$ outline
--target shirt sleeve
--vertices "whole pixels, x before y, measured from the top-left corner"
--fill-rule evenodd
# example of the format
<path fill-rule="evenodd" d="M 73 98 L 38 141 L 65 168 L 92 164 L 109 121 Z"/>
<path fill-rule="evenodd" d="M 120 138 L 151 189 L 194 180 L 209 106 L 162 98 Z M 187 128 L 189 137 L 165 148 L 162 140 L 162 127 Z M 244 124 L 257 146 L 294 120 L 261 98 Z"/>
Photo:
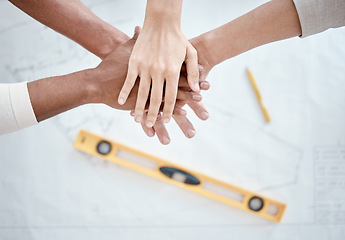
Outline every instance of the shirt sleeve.
<path fill-rule="evenodd" d="M 0 84 L 0 134 L 3 134 L 15 131 L 38 123 L 35 115 L 31 103 L 27 86 L 27 81 L 22 83 L 8 84 Z"/>
<path fill-rule="evenodd" d="M 302 35 L 299 37 L 306 37 L 326 30 L 330 28 L 335 28 L 345 26 L 345 0 L 293 0 L 298 14 L 302 30 Z"/>

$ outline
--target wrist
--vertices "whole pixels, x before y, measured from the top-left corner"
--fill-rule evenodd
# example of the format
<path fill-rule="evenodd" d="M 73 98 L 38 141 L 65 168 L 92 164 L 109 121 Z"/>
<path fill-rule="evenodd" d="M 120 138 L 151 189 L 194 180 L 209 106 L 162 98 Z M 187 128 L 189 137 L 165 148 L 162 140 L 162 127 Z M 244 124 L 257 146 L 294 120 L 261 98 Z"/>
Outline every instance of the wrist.
<path fill-rule="evenodd" d="M 220 63 L 228 59 L 240 54 L 246 50 L 248 50 L 255 40 L 250 37 L 247 32 L 240 27 L 235 23 L 235 20 L 217 28 L 203 34 L 198 37 L 199 43 L 203 48 L 207 55 L 206 58 L 212 66 L 218 65 Z"/>
<path fill-rule="evenodd" d="M 161 12 L 161 13 L 154 14 L 150 14 L 150 16 L 146 16 L 144 20 L 143 27 L 143 31 L 148 28 L 151 28 L 155 30 L 156 31 L 162 29 L 179 29 L 181 28 L 180 19 L 176 18 L 176 16 L 169 16 L 169 14 L 165 14 Z"/>
<path fill-rule="evenodd" d="M 164 26 L 169 27 L 173 26 L 180 27 L 181 16 L 182 6 L 182 0 L 147 0 L 147 5 L 145 14 L 145 18 L 143 28 L 148 25 L 153 26 Z"/>
<path fill-rule="evenodd" d="M 116 29 L 112 28 L 106 33 L 105 32 L 101 34 L 104 34 L 105 44 L 100 44 L 99 47 L 98 51 L 96 55 L 102 59 L 102 60 L 118 47 L 126 42 L 130 39 L 127 35 Z"/>
<path fill-rule="evenodd" d="M 81 82 L 83 95 L 85 96 L 82 101 L 83 101 L 83 104 L 96 103 L 101 103 L 102 95 L 102 93 L 99 79 L 101 78 L 101 72 L 97 70 L 97 68 L 93 69 L 87 69 L 82 71 L 82 77 L 78 80 Z"/>
<path fill-rule="evenodd" d="M 207 66 L 202 66 L 205 68 L 212 68 L 216 65 L 218 64 L 215 58 L 214 59 L 214 54 L 209 54 L 212 53 L 212 41 L 208 34 L 203 34 L 199 36 L 192 39 L 190 39 L 190 42 L 197 51 L 198 57 L 200 62 L 200 58 L 204 60 L 202 61 L 204 65 L 206 64 Z"/>

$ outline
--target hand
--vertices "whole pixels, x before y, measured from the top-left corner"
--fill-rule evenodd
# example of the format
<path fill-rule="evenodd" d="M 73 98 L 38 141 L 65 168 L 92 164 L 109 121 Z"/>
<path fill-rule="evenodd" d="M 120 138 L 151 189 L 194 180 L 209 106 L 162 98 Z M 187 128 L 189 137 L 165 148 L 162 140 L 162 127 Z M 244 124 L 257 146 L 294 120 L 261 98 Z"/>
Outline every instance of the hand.
<path fill-rule="evenodd" d="M 195 101 L 191 101 L 186 99 L 184 100 L 177 100 L 175 106 L 174 115 L 173 113 L 173 118 L 183 132 L 187 138 L 193 138 L 196 132 L 194 127 L 191 123 L 186 116 L 186 112 L 183 108 L 186 102 L 189 106 L 195 113 L 199 118 L 203 120 L 208 120 L 209 114 L 207 110 L 201 102 Z M 144 121 L 140 122 L 142 127 L 147 136 L 152 137 L 156 134 L 158 138 L 163 145 L 166 145 L 170 143 L 170 139 L 169 134 L 162 120 L 160 112 L 157 117 L 156 122 L 154 126 L 150 128 L 145 125 Z M 209 90 L 210 84 L 206 81 L 200 81 L 200 90 Z M 182 84 L 186 81 L 183 81 L 183 73 L 181 73 L 180 88 L 188 88 L 186 84 Z M 145 110 L 143 119 L 146 120 L 147 114 Z M 187 90 L 182 94 L 187 96 L 189 94 Z M 134 111 L 131 111 L 131 116 L 135 117 L 134 116 Z M 204 72 L 201 70 L 200 75 Z"/>
<path fill-rule="evenodd" d="M 189 40 L 190 42 L 197 51 L 198 57 L 198 64 L 202 66 L 203 70 L 201 74 L 200 75 L 200 80 L 201 82 L 205 81 L 211 69 L 216 65 L 212 63 L 211 56 L 209 53 L 207 46 L 204 45 L 205 41 L 202 41 L 202 37 L 204 36 L 200 35 L 202 36 L 196 37 L 194 38 Z"/>
<path fill-rule="evenodd" d="M 140 28 L 136 27 L 134 37 L 116 49 L 110 54 L 94 69 L 92 74 L 96 76 L 92 82 L 93 83 L 92 87 L 95 93 L 91 102 L 98 103 L 104 103 L 114 108 L 124 110 L 134 110 L 138 89 L 138 82 L 134 87 L 125 105 L 119 105 L 115 100 L 114 95 L 116 96 L 119 94 L 121 87 L 124 83 L 128 66 L 128 62 L 131 52 L 140 32 Z M 177 95 L 177 100 L 191 103 L 201 101 L 202 97 L 199 93 L 192 92 L 188 85 L 186 78 L 186 73 L 182 73 Z M 182 108 L 177 108 L 174 113 L 178 115 L 178 111 Z M 203 85 L 208 85 L 208 83 L 204 81 Z M 201 67 L 200 71 L 202 71 Z"/>
<path fill-rule="evenodd" d="M 190 40 L 191 43 L 195 48 L 198 52 L 199 73 L 200 77 L 199 85 L 201 90 L 208 90 L 210 86 L 209 82 L 205 81 L 209 73 L 214 66 L 214 64 L 211 64 L 210 58 L 206 47 L 201 39 L 202 37 L 199 36 Z M 152 127 L 148 127 L 144 124 L 147 117 L 147 112 L 148 111 L 144 112 L 143 121 L 141 123 L 143 129 L 147 136 L 152 137 L 156 134 L 162 144 L 166 145 L 170 143 L 170 139 L 169 134 L 165 126 L 160 113 L 157 115 L 156 124 Z M 196 134 L 195 129 L 192 124 L 184 114 L 174 114 L 173 117 L 175 121 L 183 132 L 187 138 L 192 138 Z M 186 103 L 191 108 L 200 119 L 205 120 L 209 118 L 209 114 L 205 107 L 201 102 L 189 101 L 183 101 L 183 100 L 176 103 L 175 108 L 181 109 Z M 180 82 L 179 87 L 186 91 L 181 94 L 188 94 L 189 85 L 183 84 L 187 81 L 183 81 L 187 75 L 185 66 L 183 66 L 181 70 Z M 134 116 L 134 111 L 131 111 L 131 115 Z"/>
<path fill-rule="evenodd" d="M 156 133 L 158 138 L 163 145 L 166 145 L 170 143 L 170 137 L 168 132 L 162 120 L 160 112 L 157 117 L 156 122 L 154 126 L 150 128 L 145 125 L 143 121 L 141 124 L 142 128 L 148 137 L 153 137 Z M 177 101 L 176 104 L 181 106 L 175 107 L 177 109 L 181 108 L 182 112 L 181 110 L 179 114 L 173 114 L 173 118 L 187 138 L 191 138 L 195 136 L 196 132 L 193 125 L 186 116 L 186 112 L 182 108 L 185 104 L 185 103 Z M 203 104 L 199 103 L 194 103 L 193 106 L 190 106 L 198 116 L 202 118 L 202 120 L 206 120 L 209 116 L 207 111 Z M 144 121 L 147 116 L 147 111 L 144 114 Z M 131 116 L 135 117 L 134 116 L 134 111 L 131 111 Z"/>
<path fill-rule="evenodd" d="M 96 103 L 102 103 L 106 104 L 111 107 L 122 110 L 130 110 L 134 109 L 135 104 L 136 100 L 136 94 L 138 90 L 138 84 L 135 85 L 132 92 L 128 98 L 128 100 L 125 105 L 121 105 L 117 103 L 116 99 L 125 80 L 128 66 L 128 62 L 135 43 L 140 33 L 140 28 L 136 26 L 134 36 L 126 42 L 114 50 L 108 55 L 102 61 L 93 71 L 97 77 L 93 80 L 95 92 L 93 102 Z"/>
<path fill-rule="evenodd" d="M 182 64 L 186 62 L 188 84 L 193 91 L 198 92 L 199 88 L 198 82 L 199 77 L 196 51 L 184 36 L 179 28 L 172 24 L 171 25 L 162 23 L 162 27 L 157 21 L 152 21 L 145 19 L 144 27 L 135 45 L 129 61 L 129 67 L 125 83 L 120 93 L 118 100 L 119 104 L 124 104 L 135 85 L 138 76 L 140 77 L 140 81 L 137 100 L 135 110 L 135 120 L 140 123 L 143 119 L 143 115 L 149 93 L 151 94 L 148 115 L 146 121 L 147 128 L 154 125 L 164 94 L 163 122 L 168 123 L 173 111 L 177 94 L 179 78 Z M 165 93 L 162 92 L 165 85 Z"/>

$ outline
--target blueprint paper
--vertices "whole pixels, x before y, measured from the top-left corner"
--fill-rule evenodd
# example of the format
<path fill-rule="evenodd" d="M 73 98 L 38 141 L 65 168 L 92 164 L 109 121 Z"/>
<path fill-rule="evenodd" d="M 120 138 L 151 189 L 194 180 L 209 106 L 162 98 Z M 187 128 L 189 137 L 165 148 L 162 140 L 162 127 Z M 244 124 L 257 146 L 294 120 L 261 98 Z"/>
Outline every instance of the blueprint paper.
<path fill-rule="evenodd" d="M 197 133 L 193 139 L 187 139 L 174 123 L 167 125 L 172 142 L 167 146 L 162 146 L 156 138 L 148 138 L 127 112 L 121 112 L 99 104 L 83 106 L 24 130 L 0 136 L 0 240 L 19 240 L 74 239 L 206 239 L 345 239 L 345 28 L 339 28 L 303 39 L 295 38 L 260 47 L 229 60 L 214 68 L 208 76 L 212 88 L 204 94 L 203 101 L 210 111 L 210 119 L 202 123 L 190 110 L 188 115 L 195 126 Z M 159 157 L 171 162 L 288 204 L 281 223 L 277 224 L 217 202 L 75 150 L 72 145 L 80 128 Z M 0 1 L 0 68 L 1 82 L 13 82 L 30 81 L 48 76 L 59 75 L 97 66 L 100 60 L 76 44 L 33 20 L 6 1 Z M 195 1 L 187 0 L 183 3 L 182 27 L 186 37 L 191 38 L 227 22 L 260 5 L 262 1 L 251 0 L 243 1 L 198 1 L 196 10 Z M 88 0 L 83 2 L 96 14 L 131 36 L 134 26 L 142 23 L 144 17 L 145 1 L 114 1 Z M 248 66 L 252 71 L 272 119 L 272 123 L 266 124 L 245 71 Z"/>

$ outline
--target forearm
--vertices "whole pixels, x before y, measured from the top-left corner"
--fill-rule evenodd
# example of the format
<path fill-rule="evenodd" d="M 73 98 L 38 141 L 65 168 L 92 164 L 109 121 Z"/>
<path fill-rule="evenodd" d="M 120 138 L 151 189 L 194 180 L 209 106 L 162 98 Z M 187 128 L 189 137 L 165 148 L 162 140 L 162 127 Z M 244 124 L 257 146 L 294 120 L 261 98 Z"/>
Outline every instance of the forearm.
<path fill-rule="evenodd" d="M 49 27 L 71 39 L 79 44 L 102 59 L 118 46 L 128 40 L 129 37 L 114 27 L 100 19 L 94 14 L 79 0 L 31 0 L 10 0 L 13 4 L 41 23 Z"/>
<path fill-rule="evenodd" d="M 28 89 L 32 107 L 36 116 L 37 121 L 41 121 L 78 106 L 89 103 L 103 103 L 115 108 L 119 108 L 116 100 L 115 100 L 123 84 L 128 65 L 129 56 L 134 44 L 135 40 L 131 39 L 114 50 L 100 63 L 98 67 L 77 72 L 66 75 L 47 78 L 28 83 Z M 133 109 L 134 101 L 132 100 L 125 104 L 122 109 Z"/>
<path fill-rule="evenodd" d="M 133 91 L 130 95 L 129 100 L 125 105 L 119 105 L 116 100 L 115 100 L 119 93 L 124 80 L 124 78 L 121 73 L 117 74 L 110 70 L 94 68 L 72 73 L 67 75 L 51 77 L 38 80 L 28 83 L 28 90 L 32 107 L 38 122 L 42 121 L 74 108 L 89 103 L 99 103 L 106 104 L 113 108 L 123 110 L 133 110 L 135 105 L 136 96 L 138 89 L 138 85 L 137 83 L 133 89 Z M 112 66 L 108 65 L 107 67 L 116 69 L 122 67 L 115 64 Z"/>
<path fill-rule="evenodd" d="M 92 102 L 92 97 L 94 89 L 92 84 L 93 76 L 92 70 L 84 70 L 82 71 L 62 76 L 51 77 L 34 81 L 28 83 L 28 89 L 32 106 L 37 120 L 39 122 L 71 109 L 84 104 Z"/>
<path fill-rule="evenodd" d="M 207 55 L 205 57 L 213 66 L 225 60 L 259 46 L 272 42 L 301 35 L 301 29 L 298 16 L 294 4 L 292 0 L 273 0 L 265 4 L 264 4 L 257 8 L 222 26 L 193 39 L 194 45 L 203 49 L 203 54 Z"/>

